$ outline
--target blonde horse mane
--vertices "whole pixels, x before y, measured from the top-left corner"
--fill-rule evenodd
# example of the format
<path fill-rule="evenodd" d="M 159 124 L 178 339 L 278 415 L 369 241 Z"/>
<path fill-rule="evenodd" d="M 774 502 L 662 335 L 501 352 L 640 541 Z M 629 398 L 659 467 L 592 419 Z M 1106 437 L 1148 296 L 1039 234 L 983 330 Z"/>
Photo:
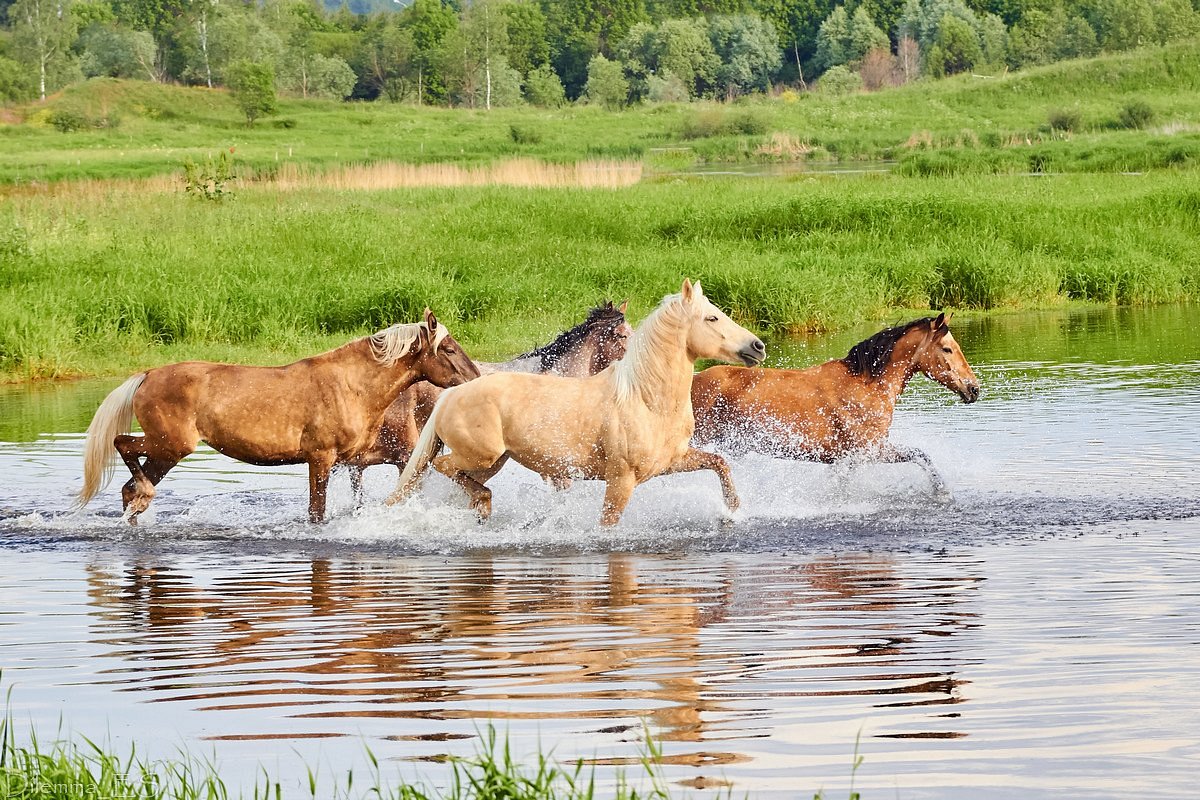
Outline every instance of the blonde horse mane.
<path fill-rule="evenodd" d="M 372 353 L 376 361 L 385 367 L 391 367 L 400 359 L 407 355 L 418 340 L 421 330 L 425 328 L 425 323 L 400 323 L 381 330 L 368 337 Z M 449 333 L 448 329 L 438 322 L 432 348 L 435 350 Z"/>
<path fill-rule="evenodd" d="M 666 362 L 659 354 L 672 343 L 670 335 L 685 323 L 687 309 L 681 293 L 665 296 L 658 307 L 639 324 L 629 342 L 626 354 L 623 359 L 614 364 L 614 374 L 616 399 L 619 404 L 627 403 L 635 397 L 639 386 L 665 379 Z"/>

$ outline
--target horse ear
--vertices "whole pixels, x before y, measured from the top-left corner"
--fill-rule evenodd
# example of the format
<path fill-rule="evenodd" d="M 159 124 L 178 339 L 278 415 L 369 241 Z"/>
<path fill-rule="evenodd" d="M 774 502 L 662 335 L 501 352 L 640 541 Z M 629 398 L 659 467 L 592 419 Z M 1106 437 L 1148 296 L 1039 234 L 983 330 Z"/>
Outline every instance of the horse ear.
<path fill-rule="evenodd" d="M 629 300 L 626 299 L 622 301 L 617 310 L 623 315 L 626 313 Z"/>
<path fill-rule="evenodd" d="M 945 313 L 942 311 L 932 323 L 931 328 L 932 330 L 936 331 L 945 327 L 947 318 Z"/>
<path fill-rule="evenodd" d="M 696 296 L 703 296 L 703 291 L 701 285 L 701 283 L 698 279 L 693 285 L 693 291 Z"/>
<path fill-rule="evenodd" d="M 691 282 L 687 277 L 683 281 L 681 288 L 681 294 L 684 301 L 691 303 L 693 296 L 693 286 Z"/>
<path fill-rule="evenodd" d="M 427 306 L 424 312 L 424 319 L 425 325 L 429 333 L 432 334 L 436 333 L 438 326 L 438 320 L 432 311 Z"/>

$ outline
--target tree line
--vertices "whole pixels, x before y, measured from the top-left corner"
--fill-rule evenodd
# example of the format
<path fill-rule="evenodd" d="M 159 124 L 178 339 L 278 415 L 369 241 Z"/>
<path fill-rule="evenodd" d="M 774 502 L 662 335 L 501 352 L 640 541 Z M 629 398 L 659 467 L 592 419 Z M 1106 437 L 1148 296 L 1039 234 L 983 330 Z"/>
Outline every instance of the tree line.
<path fill-rule="evenodd" d="M 821 86 L 834 91 L 902 84 L 922 76 L 940 77 L 966 71 L 999 71 L 1196 36 L 1200 29 L 1200 0 L 683 0 L 413 0 L 378 11 L 371 0 L 346 0 L 333 10 L 311 0 L 0 0 L 0 101 L 21 103 L 89 77 L 105 76 L 209 86 L 230 86 L 250 75 L 293 95 L 489 108 L 524 103 L 553 107 L 581 99 L 611 107 L 642 101 L 682 101 L 703 97 L 726 99 L 780 85 Z"/>

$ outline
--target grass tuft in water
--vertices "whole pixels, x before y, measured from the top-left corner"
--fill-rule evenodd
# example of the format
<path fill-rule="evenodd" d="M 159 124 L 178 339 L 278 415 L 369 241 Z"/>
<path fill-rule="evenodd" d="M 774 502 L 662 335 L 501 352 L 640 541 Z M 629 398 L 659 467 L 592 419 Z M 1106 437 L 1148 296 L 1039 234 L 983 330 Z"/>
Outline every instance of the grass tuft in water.
<path fill-rule="evenodd" d="M 17 745 L 11 714 L 0 721 L 0 797 L 9 800 L 96 800 L 101 797 L 125 800 L 227 800 L 231 798 L 274 800 L 297 793 L 284 787 L 294 783 L 268 773 L 265 767 L 248 792 L 233 788 L 221 777 L 216 761 L 181 751 L 175 759 L 146 760 L 133 749 L 123 759 L 90 739 L 42 741 L 32 734 L 28 745 Z M 598 795 L 594 765 L 589 768 L 582 759 L 562 765 L 545 752 L 538 755 L 535 763 L 527 766 L 514 759 L 509 743 L 490 727 L 485 731 L 479 751 L 470 758 L 450 757 L 451 779 L 445 788 L 434 788 L 418 783 L 391 783 L 381 770 L 379 759 L 367 748 L 371 769 L 365 780 L 357 780 L 353 769 L 330 779 L 308 765 L 297 789 L 316 800 L 348 800 L 355 798 L 410 800 L 594 800 L 600 796 L 621 800 L 667 800 L 671 796 L 660 768 L 662 752 L 647 730 L 636 780 L 620 772 L 611 790 Z"/>

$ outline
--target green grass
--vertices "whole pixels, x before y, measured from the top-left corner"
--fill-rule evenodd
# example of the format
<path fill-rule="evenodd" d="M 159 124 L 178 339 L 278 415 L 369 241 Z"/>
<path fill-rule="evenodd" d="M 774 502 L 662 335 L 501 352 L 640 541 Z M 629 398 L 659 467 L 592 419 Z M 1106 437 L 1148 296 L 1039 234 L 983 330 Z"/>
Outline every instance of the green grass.
<path fill-rule="evenodd" d="M 319 351 L 396 321 L 415 320 L 428 303 L 476 358 L 505 358 L 550 338 L 602 298 L 631 299 L 630 316 L 636 322 L 685 277 L 701 278 L 707 295 L 753 329 L 770 334 L 838 327 L 906 309 L 942 308 L 995 309 L 1050 307 L 1067 303 L 1146 304 L 1200 299 L 1200 181 L 1194 173 L 1168 171 L 1138 176 L 1108 175 L 811 178 L 780 180 L 673 179 L 616 190 L 477 188 L 371 191 L 300 190 L 289 192 L 242 188 L 232 202 L 208 203 L 176 193 L 135 193 L 91 188 L 57 195 L 13 196 L 0 211 L 0 372 L 13 379 L 122 372 L 191 357 L 276 364 Z"/>
<path fill-rule="evenodd" d="M 1045 148 L 1058 170 L 1107 171 L 1195 163 L 1200 154 L 1200 49 L 1194 41 L 984 78 L 967 75 L 872 93 L 838 97 L 802 92 L 795 101 L 754 96 L 733 106 L 705 103 L 635 107 L 618 113 L 578 105 L 554 111 L 527 108 L 480 111 L 284 99 L 279 114 L 249 129 L 224 91 L 102 79 L 75 85 L 49 100 L 8 115 L 25 121 L 0 126 L 0 185 L 82 178 L 136 177 L 173 172 L 185 158 L 199 158 L 233 147 L 242 166 L 267 175 L 284 163 L 308 166 L 380 161 L 481 163 L 518 155 L 566 163 L 588 158 L 645 158 L 654 167 L 664 149 L 674 150 L 665 167 L 678 168 L 697 161 L 796 159 L 796 153 L 779 154 L 767 146 L 778 133 L 805 144 L 808 158 L 866 159 L 906 157 L 945 150 L 956 156 L 954 167 L 930 166 L 925 158 L 912 168 L 920 174 L 975 171 L 1027 172 L 1031 156 Z M 1122 111 L 1132 103 L 1143 104 L 1156 122 L 1143 130 L 1124 130 Z M 60 133 L 51 122 L 63 113 L 104 127 Z M 1052 113 L 1079 119 L 1068 144 L 1048 123 Z M 1096 156 L 1074 157 L 1076 148 Z"/>
<path fill-rule="evenodd" d="M 443 789 L 391 778 L 368 748 L 367 754 L 371 767 L 366 775 L 356 775 L 352 768 L 342 774 L 325 777 L 309 769 L 304 776 L 287 778 L 263 772 L 250 788 L 228 785 L 215 761 L 184 752 L 173 758 L 152 760 L 139 756 L 135 749 L 123 758 L 87 738 L 80 741 L 58 738 L 47 744 L 33 737 L 29 745 L 17 745 L 10 717 L 0 727 L 0 797 L 16 800 L 222 800 L 229 798 L 272 799 L 304 792 L 310 797 L 331 800 L 362 798 L 406 800 L 588 800 L 607 796 L 617 800 L 667 800 L 671 796 L 658 764 L 661 754 L 650 737 L 641 760 L 638 779 L 632 781 L 623 773 L 618 773 L 614 787 L 606 791 L 596 785 L 595 768 L 586 768 L 582 760 L 562 765 L 543 753 L 529 766 L 515 761 L 506 742 L 490 728 L 485 732 L 479 751 L 471 758 L 450 757 L 450 781 Z"/>

